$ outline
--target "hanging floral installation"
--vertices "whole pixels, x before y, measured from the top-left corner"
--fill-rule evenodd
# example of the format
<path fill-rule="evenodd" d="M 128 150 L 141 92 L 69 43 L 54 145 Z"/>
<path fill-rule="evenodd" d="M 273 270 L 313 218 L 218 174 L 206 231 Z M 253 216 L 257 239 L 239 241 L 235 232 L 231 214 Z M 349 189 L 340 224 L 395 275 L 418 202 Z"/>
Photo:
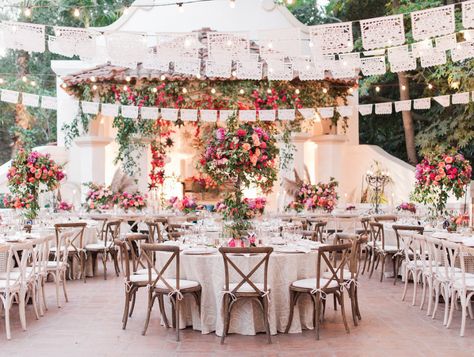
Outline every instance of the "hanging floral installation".
<path fill-rule="evenodd" d="M 83 101 L 136 106 L 140 108 L 154 107 L 163 108 L 210 110 L 259 110 L 296 109 L 304 107 L 322 107 L 344 103 L 350 87 L 354 87 L 354 81 L 341 81 L 342 85 L 331 85 L 331 80 L 323 81 L 303 81 L 296 79 L 289 81 L 198 79 L 194 77 L 161 75 L 153 78 L 128 77 L 124 71 L 119 74 L 111 74 L 102 80 L 93 76 L 76 78 L 72 77 L 64 78 L 68 93 Z M 138 174 L 137 155 L 144 146 L 143 139 L 147 138 L 152 139 L 152 169 L 150 173 L 150 189 L 163 183 L 166 153 L 173 145 L 172 135 L 174 126 L 195 125 L 195 142 L 199 142 L 203 127 L 209 126 L 213 128 L 223 124 L 222 120 L 215 122 L 208 122 L 199 118 L 194 122 L 188 122 L 185 118 L 177 116 L 177 111 L 157 113 L 154 119 L 145 119 L 140 110 L 134 119 L 119 113 L 114 117 L 113 126 L 117 131 L 116 141 L 119 147 L 114 163 L 121 163 L 126 173 L 132 176 Z M 81 134 L 87 132 L 91 120 L 95 120 L 96 115 L 85 114 L 80 107 L 78 115 L 73 121 L 62 128 L 65 132 L 66 140 L 69 144 Z M 290 133 L 301 131 L 303 117 L 297 113 L 294 120 L 273 122 L 281 140 L 289 145 Z M 255 125 L 260 125 L 260 121 L 257 117 Z M 287 159 L 291 159 L 291 154 L 286 153 Z M 201 140 L 201 150 L 205 141 Z"/>

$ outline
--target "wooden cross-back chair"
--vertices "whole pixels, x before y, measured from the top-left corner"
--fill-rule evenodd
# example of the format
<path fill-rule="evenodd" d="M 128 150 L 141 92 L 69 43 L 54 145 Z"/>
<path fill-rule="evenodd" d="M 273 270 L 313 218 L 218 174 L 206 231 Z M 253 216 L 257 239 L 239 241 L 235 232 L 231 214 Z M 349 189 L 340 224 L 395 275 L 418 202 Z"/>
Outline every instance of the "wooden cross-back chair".
<path fill-rule="evenodd" d="M 86 260 L 87 256 L 84 247 L 84 231 L 88 223 L 82 222 L 76 222 L 72 223 L 63 223 L 55 224 L 56 238 L 56 247 L 50 248 L 54 253 L 60 241 L 58 236 L 63 232 L 67 231 L 69 233 L 68 240 L 69 244 L 68 248 L 69 262 L 69 278 L 72 279 L 74 278 L 74 257 L 79 261 L 80 275 L 85 284 L 86 281 Z"/>
<path fill-rule="evenodd" d="M 114 221 L 104 222 L 100 235 L 102 239 L 96 243 L 89 244 L 85 246 L 85 249 L 91 257 L 93 261 L 93 265 L 94 271 L 96 265 L 95 263 L 99 254 L 101 254 L 104 276 L 104 280 L 108 279 L 107 278 L 107 261 L 109 254 L 113 261 L 116 275 L 118 277 L 120 271 L 118 261 L 118 251 L 114 241 L 120 237 L 120 231 L 121 221 L 117 220 L 118 221 Z"/>
<path fill-rule="evenodd" d="M 401 233 L 413 233 L 423 235 L 424 227 L 420 226 L 400 225 L 393 225 L 392 228 L 395 232 L 396 236 L 398 252 L 394 256 L 394 286 L 398 279 L 399 270 L 401 265 L 404 258 L 403 250 L 400 246 L 401 238 Z"/>
<path fill-rule="evenodd" d="M 66 277 L 69 266 L 70 248 L 70 241 L 75 232 L 65 228 L 62 224 L 58 226 L 55 226 L 56 237 L 55 238 L 55 247 L 50 248 L 49 255 L 52 255 L 52 260 L 50 257 L 46 265 L 46 281 L 48 276 L 52 276 L 56 286 L 56 299 L 58 308 L 61 307 L 59 300 L 59 293 L 60 285 L 62 285 L 65 301 L 68 302 L 68 298 L 66 288 Z"/>
<path fill-rule="evenodd" d="M 371 262 L 371 267 L 369 277 L 370 279 L 372 277 L 374 270 L 378 268 L 379 264 L 381 264 L 380 282 L 382 282 L 384 276 L 386 256 L 392 257 L 394 263 L 395 261 L 394 257 L 399 254 L 400 250 L 400 245 L 398 239 L 397 240 L 396 245 L 390 245 L 386 244 L 385 237 L 384 225 L 379 222 L 370 222 L 369 224 L 371 231 L 371 239 L 370 243 L 372 246 L 373 252 Z"/>
<path fill-rule="evenodd" d="M 131 249 L 127 241 L 116 239 L 114 244 L 119 248 L 122 259 L 124 263 L 124 281 L 125 295 L 124 308 L 122 320 L 122 328 L 125 329 L 127 325 L 128 318 L 132 316 L 134 310 L 136 298 L 136 294 L 139 289 L 147 286 L 148 282 L 148 274 L 134 274 L 130 266 L 131 262 L 129 252 Z"/>
<path fill-rule="evenodd" d="M 176 331 L 176 339 L 178 342 L 180 338 L 179 319 L 180 306 L 186 293 L 193 296 L 197 305 L 200 314 L 201 289 L 201 285 L 195 281 L 180 279 L 180 248 L 176 246 L 170 246 L 153 243 L 143 243 L 142 246 L 145 259 L 147 263 L 148 277 L 148 299 L 147 316 L 142 334 L 145 335 L 149 324 L 152 309 L 155 300 L 158 300 L 161 314 L 166 327 L 169 328 L 169 324 L 164 309 L 164 295 L 167 295 L 170 299 L 173 311 L 172 320 L 172 324 Z M 155 264 L 155 254 L 159 252 L 171 254 L 167 258 L 166 262 L 158 268 Z M 175 271 L 174 278 L 165 277 L 168 270 L 172 265 L 175 261 Z"/>
<path fill-rule="evenodd" d="M 345 313 L 344 300 L 344 289 L 340 289 L 344 284 L 344 269 L 351 250 L 353 245 L 352 243 L 345 243 L 343 244 L 319 246 L 316 264 L 316 274 L 315 278 L 303 279 L 293 282 L 290 286 L 290 314 L 285 333 L 289 332 L 293 318 L 294 310 L 300 296 L 305 294 L 310 296 L 313 302 L 314 310 L 313 318 L 315 329 L 316 339 L 319 339 L 320 324 L 322 316 L 322 305 L 328 294 L 336 294 L 346 331 L 349 334 L 349 329 Z M 334 263 L 333 258 L 334 254 L 340 254 L 336 264 Z M 323 271 L 324 266 L 327 270 Z"/>
<path fill-rule="evenodd" d="M 386 214 L 384 215 L 375 215 L 372 217 L 375 222 L 393 222 L 397 221 L 398 218 L 397 215 L 392 215 Z"/>
<path fill-rule="evenodd" d="M 125 239 L 128 244 L 129 252 L 129 258 L 131 262 L 132 274 L 147 274 L 147 267 L 143 249 L 143 244 L 148 243 L 149 241 L 149 236 L 146 234 L 136 233 L 126 234 Z"/>
<path fill-rule="evenodd" d="M 234 305 L 237 301 L 245 299 L 256 302 L 261 309 L 263 314 L 268 343 L 271 343 L 271 339 L 269 323 L 269 298 L 270 288 L 268 284 L 268 267 L 270 255 L 273 251 L 273 247 L 261 247 L 239 248 L 222 247 L 218 249 L 222 255 L 224 262 L 225 278 L 225 282 L 223 300 L 223 312 L 224 318 L 223 331 L 220 343 L 224 343 L 225 338 L 229 331 L 231 312 Z M 259 254 L 264 256 L 253 266 L 249 273 L 245 274 L 232 259 L 233 254 Z M 263 265 L 263 283 L 257 283 L 251 280 L 254 275 Z M 239 277 L 239 281 L 231 284 L 230 277 L 230 271 L 236 272 Z"/>
<path fill-rule="evenodd" d="M 370 222 L 372 218 L 368 216 L 366 217 L 361 217 L 360 220 L 362 226 L 363 227 L 355 230 L 355 234 L 362 235 L 367 237 L 367 241 L 366 243 L 369 241 L 370 231 Z M 364 244 L 362 248 L 365 254 L 364 255 L 364 263 L 362 269 L 361 274 L 364 274 L 368 262 L 369 264 L 367 268 L 367 272 L 370 268 L 370 263 L 371 257 L 373 253 L 373 247 L 371 244 Z"/>
<path fill-rule="evenodd" d="M 148 227 L 148 237 L 149 235 L 148 243 L 162 243 L 164 240 L 162 232 L 162 227 L 166 227 L 166 225 L 162 222 L 155 220 L 154 221 L 150 221 L 146 222 L 146 223 Z"/>

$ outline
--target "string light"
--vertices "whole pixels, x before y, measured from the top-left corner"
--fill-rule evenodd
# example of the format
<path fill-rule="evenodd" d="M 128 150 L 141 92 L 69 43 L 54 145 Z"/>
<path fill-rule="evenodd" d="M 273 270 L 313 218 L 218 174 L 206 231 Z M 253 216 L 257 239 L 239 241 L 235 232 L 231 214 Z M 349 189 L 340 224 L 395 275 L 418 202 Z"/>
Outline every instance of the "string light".
<path fill-rule="evenodd" d="M 348 89 L 348 93 L 351 94 L 353 94 L 354 90 L 352 87 Z"/>
<path fill-rule="evenodd" d="M 293 4 L 293 0 L 286 0 L 286 2 L 288 5 L 292 5 Z"/>
<path fill-rule="evenodd" d="M 164 76 L 166 75 L 161 75 L 160 78 L 163 82 L 164 81 L 166 77 Z"/>
<path fill-rule="evenodd" d="M 153 89 L 152 87 L 152 92 L 155 93 L 159 92 L 158 91 L 158 90 L 155 86 Z"/>
<path fill-rule="evenodd" d="M 67 84 L 66 83 L 62 83 L 61 86 L 64 90 L 65 89 L 67 88 Z"/>
<path fill-rule="evenodd" d="M 183 94 L 186 94 L 187 93 L 187 89 L 185 88 L 183 88 L 182 91 Z"/>
<path fill-rule="evenodd" d="M 96 82 L 96 77 L 95 76 L 91 76 L 90 79 L 91 82 Z"/>
<path fill-rule="evenodd" d="M 314 47 L 314 44 L 311 40 L 309 43 L 309 47 L 311 48 Z"/>
<path fill-rule="evenodd" d="M 404 85 L 403 84 L 401 88 L 403 92 L 404 91 L 406 90 L 406 86 Z"/>
<path fill-rule="evenodd" d="M 123 86 L 123 91 L 128 91 L 128 86 L 126 85 Z"/>
<path fill-rule="evenodd" d="M 296 89 L 295 92 L 296 95 L 299 95 L 300 94 L 300 90 L 298 89 Z"/>
<path fill-rule="evenodd" d="M 131 81 L 131 77 L 129 76 L 128 76 L 125 78 L 127 82 L 130 82 Z"/>
<path fill-rule="evenodd" d="M 377 86 L 376 85 L 375 90 L 377 93 L 380 92 L 380 88 L 381 87 Z"/>
<path fill-rule="evenodd" d="M 243 95 L 245 93 L 244 89 L 240 89 L 239 92 L 239 94 Z"/>
<path fill-rule="evenodd" d="M 35 81 L 31 81 L 30 84 L 31 86 L 35 87 L 36 86 L 36 82 Z"/>
<path fill-rule="evenodd" d="M 429 84 L 428 85 L 428 89 L 431 89 L 429 90 L 433 89 L 433 85 L 431 83 Z"/>
<path fill-rule="evenodd" d="M 94 91 L 97 90 L 98 86 L 97 88 L 97 85 L 94 84 L 92 87 L 93 92 Z"/>
<path fill-rule="evenodd" d="M 31 18 L 32 11 L 31 13 L 31 8 L 27 7 L 28 8 L 25 8 L 23 12 L 24 16 L 29 18 L 30 16 Z"/>
<path fill-rule="evenodd" d="M 235 70 L 231 72 L 231 75 L 234 77 L 238 76 L 237 75 L 237 73 Z"/>
<path fill-rule="evenodd" d="M 4 83 L 4 79 L 2 78 L 0 78 L 0 84 L 3 84 Z"/>
<path fill-rule="evenodd" d="M 178 9 L 179 12 L 182 13 L 184 12 L 184 8 L 183 3 L 177 3 Z"/>
<path fill-rule="evenodd" d="M 236 4 L 235 0 L 229 0 L 229 7 L 233 9 L 234 7 L 235 9 Z"/>
<path fill-rule="evenodd" d="M 267 89 L 267 93 L 270 94 L 272 93 L 272 91 L 269 87 L 269 89 Z"/>
<path fill-rule="evenodd" d="M 73 15 L 73 16 L 77 18 L 80 17 L 80 11 L 77 7 L 75 10 L 74 8 Z"/>
<path fill-rule="evenodd" d="M 322 90 L 324 94 L 327 94 L 328 91 L 327 88 L 323 88 L 323 90 Z"/>
<path fill-rule="evenodd" d="M 22 77 L 22 81 L 26 83 L 27 82 L 27 78 L 28 77 L 24 76 Z"/>
<path fill-rule="evenodd" d="M 215 94 L 216 93 L 216 89 L 214 88 L 212 88 L 211 91 L 212 94 Z"/>
<path fill-rule="evenodd" d="M 460 85 L 460 82 L 456 81 L 455 81 L 451 83 L 451 88 L 456 89 L 458 89 Z"/>
<path fill-rule="evenodd" d="M 200 73 L 199 72 L 196 76 L 197 79 L 200 79 L 201 77 Z"/>

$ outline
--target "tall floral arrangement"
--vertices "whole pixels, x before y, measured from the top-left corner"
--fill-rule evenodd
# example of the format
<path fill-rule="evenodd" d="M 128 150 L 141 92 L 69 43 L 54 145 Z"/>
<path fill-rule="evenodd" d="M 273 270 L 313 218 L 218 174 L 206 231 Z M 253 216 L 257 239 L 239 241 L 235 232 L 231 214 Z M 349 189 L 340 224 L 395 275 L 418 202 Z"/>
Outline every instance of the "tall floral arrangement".
<path fill-rule="evenodd" d="M 84 206 L 88 211 L 93 210 L 104 210 L 111 209 L 113 205 L 114 194 L 110 187 L 102 184 L 98 184 L 90 182 L 83 185 L 88 188 L 88 192 L 86 194 L 86 201 Z"/>
<path fill-rule="evenodd" d="M 446 215 L 446 205 L 448 197 L 451 194 L 458 199 L 464 195 L 466 186 L 470 183 L 472 172 L 472 167 L 469 161 L 465 159 L 463 155 L 459 153 L 454 149 L 444 152 L 434 152 L 424 157 L 423 159 L 416 167 L 415 175 L 416 179 L 415 188 L 412 196 L 414 201 L 430 206 L 432 212 L 438 216 Z"/>
<path fill-rule="evenodd" d="M 276 145 L 276 141 L 271 129 L 265 129 L 258 125 L 246 123 L 239 123 L 234 115 L 227 123 L 227 127 L 220 127 L 216 128 L 205 149 L 200 160 L 203 172 L 211 177 L 217 184 L 232 183 L 235 190 L 226 196 L 223 202 L 226 208 L 223 218 L 232 219 L 232 234 L 236 237 L 249 227 L 248 216 L 248 208 L 243 199 L 242 189 L 251 185 L 261 189 L 265 193 L 270 192 L 277 177 L 276 161 L 279 151 Z"/>
<path fill-rule="evenodd" d="M 328 183 L 319 183 L 315 185 L 307 183 L 303 183 L 296 195 L 296 199 L 288 204 L 287 210 L 294 210 L 299 212 L 305 209 L 307 210 L 322 209 L 328 212 L 331 212 L 337 204 L 338 196 L 337 192 L 338 182 L 333 178 L 332 177 Z"/>
<path fill-rule="evenodd" d="M 38 198 L 40 193 L 54 190 L 59 186 L 60 182 L 65 176 L 62 167 L 50 158 L 49 154 L 44 154 L 34 151 L 30 152 L 25 150 L 20 150 L 17 155 L 13 160 L 10 168 L 7 174 L 8 183 L 8 187 L 12 195 L 9 200 L 10 207 L 22 209 L 26 219 L 33 219 L 37 216 L 39 209 Z"/>

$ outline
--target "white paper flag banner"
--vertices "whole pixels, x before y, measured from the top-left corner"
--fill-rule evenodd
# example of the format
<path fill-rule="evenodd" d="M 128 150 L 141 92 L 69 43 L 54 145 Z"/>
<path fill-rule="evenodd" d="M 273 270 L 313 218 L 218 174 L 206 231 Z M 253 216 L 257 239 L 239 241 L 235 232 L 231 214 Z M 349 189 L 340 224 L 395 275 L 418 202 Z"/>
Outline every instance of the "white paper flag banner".
<path fill-rule="evenodd" d="M 55 36 L 49 36 L 48 45 L 49 51 L 55 53 L 70 57 L 77 56 L 84 60 L 92 60 L 97 56 L 96 45 L 97 38 L 100 34 L 87 29 L 69 27 L 59 27 L 55 26 L 54 29 Z"/>
<path fill-rule="evenodd" d="M 318 108 L 318 111 L 321 117 L 321 118 L 326 119 L 332 118 L 334 115 L 334 107 L 321 107 L 323 108 Z"/>
<path fill-rule="evenodd" d="M 413 102 L 413 108 L 416 110 L 426 110 L 431 108 L 431 98 L 422 98 L 418 99 L 415 99 Z"/>
<path fill-rule="evenodd" d="M 138 33 L 117 32 L 113 32 L 105 35 L 107 55 L 112 64 L 125 65 L 129 67 L 136 67 L 137 63 L 142 61 L 146 57 L 148 52 L 146 35 Z"/>
<path fill-rule="evenodd" d="M 435 66 L 445 64 L 447 60 L 446 53 L 446 51 L 433 50 L 425 53 L 421 56 L 420 57 L 421 61 L 421 65 L 423 68 Z"/>
<path fill-rule="evenodd" d="M 452 97 L 452 104 L 465 104 L 469 103 L 469 97 L 470 93 L 468 92 L 464 92 L 462 93 L 453 94 Z"/>
<path fill-rule="evenodd" d="M 159 117 L 159 113 L 158 108 L 154 107 L 142 107 L 140 108 L 141 118 L 144 119 L 154 120 L 157 119 Z"/>
<path fill-rule="evenodd" d="M 387 55 L 389 62 L 393 62 L 402 61 L 411 55 L 411 52 L 408 45 L 402 45 L 404 46 L 400 46 L 388 48 Z"/>
<path fill-rule="evenodd" d="M 3 46 L 10 49 L 23 50 L 29 52 L 45 52 L 45 26 L 35 24 L 18 22 L 8 21 L 3 21 L 0 26 L 4 33 Z"/>
<path fill-rule="evenodd" d="M 403 101 L 396 101 L 395 104 L 395 110 L 397 113 L 403 111 L 410 111 L 411 109 L 411 100 L 405 100 Z"/>
<path fill-rule="evenodd" d="M 445 95 L 441 96 L 437 96 L 432 98 L 438 103 L 444 107 L 446 107 L 450 106 L 450 95 Z"/>
<path fill-rule="evenodd" d="M 200 117 L 201 121 L 206 122 L 215 122 L 217 121 L 217 117 L 218 111 L 216 110 L 207 110 L 201 109 L 200 112 Z"/>
<path fill-rule="evenodd" d="M 386 73 L 386 69 L 385 56 L 381 56 L 377 57 L 373 57 L 365 58 L 361 59 L 361 67 L 362 73 L 366 76 L 377 75 L 381 75 Z"/>
<path fill-rule="evenodd" d="M 366 116 L 372 114 L 373 110 L 373 104 L 362 104 L 364 105 L 359 105 L 359 112 L 362 116 Z"/>
<path fill-rule="evenodd" d="M 169 71 L 170 65 L 170 59 L 165 57 L 160 57 L 154 54 L 148 54 L 145 58 L 142 63 L 143 68 L 156 70 L 165 72 Z"/>
<path fill-rule="evenodd" d="M 257 35 L 260 48 L 260 56 L 265 59 L 271 58 L 292 57 L 296 57 L 301 55 L 301 30 L 296 27 L 291 27 L 289 28 L 268 30 L 258 31 Z"/>
<path fill-rule="evenodd" d="M 339 63 L 342 63 L 343 66 L 351 67 L 355 69 L 355 68 L 359 68 L 361 65 L 360 52 L 355 52 L 357 53 L 348 53 L 340 54 L 338 55 L 339 59 Z"/>
<path fill-rule="evenodd" d="M 338 106 L 337 108 L 337 112 L 343 117 L 349 117 L 353 115 L 353 106 Z"/>
<path fill-rule="evenodd" d="M 392 114 L 392 102 L 388 102 L 384 103 L 379 103 L 375 104 L 375 114 L 380 115 L 387 115 Z"/>
<path fill-rule="evenodd" d="M 184 74 L 196 76 L 200 74 L 201 66 L 201 60 L 199 59 L 185 58 L 183 59 L 176 59 L 174 62 L 174 72 L 182 74 Z"/>
<path fill-rule="evenodd" d="M 332 54 L 350 52 L 353 50 L 353 39 L 352 22 L 347 22 L 343 23 L 340 23 L 324 25 L 319 25 L 310 27 L 310 40 L 312 44 L 313 52 L 314 56 L 319 56 L 321 54 Z"/>
<path fill-rule="evenodd" d="M 41 108 L 45 109 L 56 110 L 57 110 L 57 97 L 43 96 L 41 98 Z"/>
<path fill-rule="evenodd" d="M 123 117 L 128 118 L 136 119 L 138 116 L 139 107 L 130 105 L 126 106 L 122 105 L 121 108 L 121 113 Z"/>
<path fill-rule="evenodd" d="M 117 117 L 118 116 L 119 106 L 115 104 L 103 103 L 101 105 L 101 114 L 105 116 Z"/>
<path fill-rule="evenodd" d="M 420 57 L 426 53 L 430 53 L 433 49 L 433 43 L 431 39 L 428 39 L 423 41 L 412 43 L 412 52 L 413 56 L 418 57 Z"/>
<path fill-rule="evenodd" d="M 456 48 L 457 44 L 456 34 L 450 34 L 450 35 L 439 37 L 435 39 L 435 43 L 437 51 L 438 50 L 445 50 L 443 51 L 450 50 Z"/>
<path fill-rule="evenodd" d="M 236 115 L 236 111 L 234 110 L 220 110 L 219 113 L 219 120 L 222 121 L 226 121 L 230 119 L 231 117 Z"/>
<path fill-rule="evenodd" d="M 19 99 L 19 92 L 17 91 L 6 90 L 2 89 L 1 92 L 1 98 L 0 96 L 1 101 L 14 104 L 17 104 Z"/>
<path fill-rule="evenodd" d="M 207 60 L 206 63 L 206 76 L 209 77 L 216 77 L 229 78 L 231 74 L 231 61 L 222 59 L 220 60 Z"/>
<path fill-rule="evenodd" d="M 396 73 L 400 72 L 405 71 L 415 70 L 417 66 L 416 59 L 416 58 L 411 55 L 409 57 L 404 59 L 404 61 L 398 61 L 390 62 L 390 68 L 391 72 Z"/>
<path fill-rule="evenodd" d="M 231 33 L 207 32 L 208 52 L 209 59 L 223 59 L 230 60 L 248 56 L 250 52 L 250 44 L 246 33 L 235 34 Z"/>
<path fill-rule="evenodd" d="M 300 108 L 298 110 L 305 120 L 312 120 L 316 119 L 317 113 L 315 109 L 311 108 Z"/>
<path fill-rule="evenodd" d="M 256 110 L 240 110 L 239 113 L 239 120 L 246 122 L 252 122 L 256 120 Z"/>
<path fill-rule="evenodd" d="M 405 36 L 403 18 L 403 14 L 400 15 L 388 16 L 363 20 L 360 21 L 361 30 L 363 47 L 368 50 L 398 45 L 402 45 L 405 41 Z"/>
<path fill-rule="evenodd" d="M 458 43 L 456 48 L 451 50 L 451 55 L 452 59 L 454 62 L 463 61 L 467 59 L 474 58 L 474 42 L 460 42 L 462 43 Z"/>
<path fill-rule="evenodd" d="M 26 93 L 22 93 L 22 104 L 26 106 L 33 107 L 38 107 L 39 105 L 39 95 L 32 94 Z"/>
<path fill-rule="evenodd" d="M 311 80 L 323 80 L 325 77 L 325 71 L 324 67 L 319 64 L 317 65 L 312 65 L 306 66 L 302 69 L 299 69 L 299 79 L 304 81 Z"/>
<path fill-rule="evenodd" d="M 169 108 L 161 108 L 160 110 L 162 119 L 169 121 L 177 121 L 179 109 Z"/>
<path fill-rule="evenodd" d="M 97 102 L 92 102 L 82 101 L 81 104 L 81 106 L 83 113 L 88 114 L 97 114 L 99 111 L 99 103 Z"/>
<path fill-rule="evenodd" d="M 157 44 L 156 45 L 156 55 L 163 60 L 167 59 L 169 62 L 177 59 L 194 58 L 198 57 L 199 50 L 202 46 L 198 38 L 198 33 L 178 33 L 168 32 L 166 33 L 159 33 L 156 37 Z"/>
<path fill-rule="evenodd" d="M 291 121 L 295 119 L 295 110 L 293 109 L 279 109 L 278 112 L 278 119 L 284 121 Z"/>
<path fill-rule="evenodd" d="M 331 70 L 331 73 L 334 78 L 353 78 L 357 76 L 356 70 L 354 68 L 347 66 L 343 66 L 340 64 L 335 64 Z"/>
<path fill-rule="evenodd" d="M 419 11 L 413 12 L 411 13 L 412 33 L 414 40 L 422 40 L 428 38 L 451 34 L 455 32 L 455 28 L 454 5 L 450 5 L 446 6 L 440 7 Z"/>
<path fill-rule="evenodd" d="M 196 109 L 181 109 L 180 114 L 181 112 L 181 120 L 184 121 L 197 121 L 198 114 L 198 110 Z"/>
<path fill-rule="evenodd" d="M 253 61 L 246 61 L 242 60 L 237 62 L 236 67 L 236 78 L 240 79 L 259 80 L 262 78 L 262 72 L 263 64 L 257 60 Z"/>
<path fill-rule="evenodd" d="M 468 28 L 474 28 L 474 1 L 470 0 L 472 1 L 466 1 L 462 2 L 462 19 L 463 27 L 467 29 Z"/>
<path fill-rule="evenodd" d="M 275 121 L 276 115 L 276 110 L 259 110 L 258 112 L 259 120 L 264 121 Z"/>
<path fill-rule="evenodd" d="M 267 76 L 269 80 L 292 80 L 294 76 L 293 73 L 293 68 L 291 63 L 286 63 L 282 61 L 270 61 L 272 62 L 267 61 Z"/>

